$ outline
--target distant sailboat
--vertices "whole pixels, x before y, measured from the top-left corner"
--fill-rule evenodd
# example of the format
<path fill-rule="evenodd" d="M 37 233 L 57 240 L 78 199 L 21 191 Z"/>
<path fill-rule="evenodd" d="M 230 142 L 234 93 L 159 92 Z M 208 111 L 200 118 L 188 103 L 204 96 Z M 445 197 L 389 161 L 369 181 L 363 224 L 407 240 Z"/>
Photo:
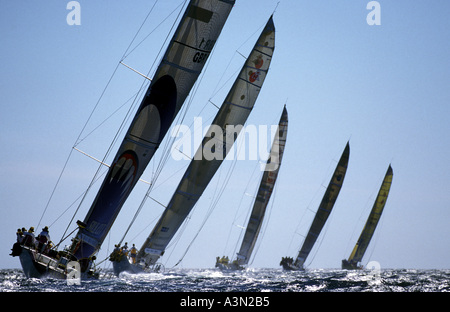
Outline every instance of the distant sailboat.
<path fill-rule="evenodd" d="M 225 257 L 217 257 L 215 266 L 222 270 L 242 270 L 248 264 L 254 248 L 264 220 L 266 209 L 271 197 L 278 175 L 281 164 L 287 137 L 288 123 L 288 116 L 286 107 L 284 107 L 278 126 L 275 138 L 272 145 L 271 150 L 260 184 L 253 206 L 239 252 L 237 254 L 237 259 L 231 262 Z"/>
<path fill-rule="evenodd" d="M 304 270 L 304 264 L 329 216 L 333 208 L 343 184 L 348 165 L 350 150 L 349 144 L 348 142 L 338 163 L 330 182 L 327 188 L 305 239 L 297 257 L 295 260 L 290 257 L 283 257 L 280 263 L 284 270 L 294 270 L 292 271 Z"/>
<path fill-rule="evenodd" d="M 380 219 L 385 206 L 392 182 L 393 176 L 393 171 L 390 165 L 389 166 L 385 176 L 374 204 L 365 225 L 359 238 L 349 258 L 342 260 L 342 269 L 362 269 L 364 266 L 358 265 L 361 261 L 365 253 L 375 231 L 378 223 Z"/>
<path fill-rule="evenodd" d="M 94 276 L 93 261 L 123 205 L 158 148 L 201 72 L 235 2 L 234 0 L 191 0 L 188 5 L 164 55 L 136 114 L 122 142 L 92 205 L 83 222 L 77 221 L 78 233 L 72 240 L 72 244 L 69 249 L 57 252 L 54 248 L 48 250 L 49 246 L 46 242 L 45 248 L 37 249 L 34 243 L 24 244 L 18 243 L 14 245 L 12 256 L 19 256 L 26 277 L 40 278 L 46 276 L 62 278 L 81 272 L 82 277 Z"/>
<path fill-rule="evenodd" d="M 161 217 L 137 254 L 136 263 L 130 263 L 126 256 L 110 255 L 116 276 L 125 271 L 130 273 L 151 272 L 159 268 L 158 260 L 164 253 L 166 248 L 201 196 L 216 172 L 219 168 L 236 139 L 238 134 L 252 110 L 268 72 L 275 46 L 275 29 L 272 16 L 267 23 L 218 112 L 195 155 Z M 206 158 L 206 152 L 216 156 Z M 234 130 L 230 131 L 228 127 L 234 126 Z"/>

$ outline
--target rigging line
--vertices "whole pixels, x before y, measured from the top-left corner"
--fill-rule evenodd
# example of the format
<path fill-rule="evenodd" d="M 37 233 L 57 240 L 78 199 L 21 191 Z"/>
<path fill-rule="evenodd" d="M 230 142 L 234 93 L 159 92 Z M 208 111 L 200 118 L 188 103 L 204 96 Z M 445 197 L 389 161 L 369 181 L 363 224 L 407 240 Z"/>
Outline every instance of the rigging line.
<path fill-rule="evenodd" d="M 266 215 L 268 211 L 268 213 L 267 217 L 263 218 L 267 221 L 265 221 L 261 230 L 261 234 L 259 238 L 259 242 L 256 247 L 255 251 L 253 252 L 253 256 L 250 265 L 252 264 L 258 252 L 261 245 L 262 245 L 262 241 L 265 235 L 268 225 L 270 218 L 271 220 L 271 215 L 275 201 L 278 188 L 278 184 L 276 182 L 273 189 L 273 192 L 271 198 L 272 201 L 270 207 L 266 213 Z"/>
<path fill-rule="evenodd" d="M 61 214 L 48 226 L 51 227 L 67 212 L 70 208 L 74 206 L 79 199 L 82 198 L 82 197 L 86 191 L 85 191 L 77 197 Z M 97 182 L 101 177 L 100 175 L 97 179 Z M 104 175 L 105 173 L 101 174 Z"/>
<path fill-rule="evenodd" d="M 228 170 L 227 174 L 226 174 L 224 182 L 222 182 L 222 186 L 219 190 L 219 195 L 216 195 L 217 190 L 217 186 L 216 189 L 215 194 L 211 204 L 199 229 L 192 240 L 191 241 L 180 259 L 174 266 L 175 268 L 182 261 L 189 250 L 200 233 L 209 218 L 219 202 L 219 201 L 225 190 L 227 184 L 228 184 L 236 165 L 237 161 L 237 157 L 235 157 L 232 164 Z M 220 180 L 219 181 L 218 179 L 217 184 L 219 184 Z M 220 170 L 221 173 L 224 170 Z M 243 140 L 242 142 L 241 140 L 241 146 L 242 144 Z"/>
<path fill-rule="evenodd" d="M 135 50 L 152 34 L 165 22 L 169 19 L 169 17 L 177 11 L 180 6 L 184 6 L 185 0 L 183 4 L 181 3 L 165 18 L 143 39 L 127 54 L 126 53 L 130 47 L 131 43 L 127 50 L 124 54 L 122 58 L 122 61 L 130 55 Z M 151 11 L 150 11 L 138 31 L 139 32 L 151 13 Z M 156 1 L 151 9 L 152 11 L 158 1 Z M 179 14 L 174 23 L 179 19 L 180 13 Z M 167 37 L 166 39 L 162 45 L 163 47 L 166 41 L 167 43 Z M 134 36 L 133 40 L 133 42 L 136 37 L 138 33 L 136 33 L 135 38 Z M 172 32 L 170 31 L 169 30 L 169 34 Z M 171 30 L 173 29 L 173 27 L 172 26 Z M 181 12 L 181 11 L 182 10 L 178 11 Z"/>
<path fill-rule="evenodd" d="M 150 185 L 146 193 L 133 218 L 127 229 L 124 234 L 119 244 L 124 240 L 131 227 L 134 223 L 143 207 L 153 187 L 155 182 L 159 176 L 163 166 L 167 162 L 168 156 L 167 148 L 170 142 L 174 143 L 173 142 L 175 138 L 172 138 L 172 140 L 166 140 L 166 143 L 163 149 L 163 155 L 157 167 L 156 172 L 153 177 L 151 181 Z M 177 18 L 172 25 L 171 29 L 166 38 L 165 42 L 170 38 L 170 34 L 177 23 L 176 22 L 181 14 L 182 10 L 180 10 Z M 162 50 L 165 43 L 161 46 L 159 54 L 160 54 Z M 183 119 L 186 114 L 184 112 Z"/>
<path fill-rule="evenodd" d="M 238 205 L 234 216 L 233 221 L 230 226 L 230 230 L 229 230 L 227 239 L 226 243 L 224 247 L 224 255 L 226 252 L 227 246 L 228 246 L 231 235 L 232 229 L 233 231 L 233 226 L 238 217 L 238 214 L 241 210 L 242 202 L 250 185 L 253 180 L 252 177 L 254 176 L 256 169 L 259 165 L 258 162 L 254 167 L 250 177 L 251 177 L 248 181 L 240 200 Z M 236 152 L 236 156 L 241 150 L 242 146 L 244 143 L 243 137 L 241 137 L 238 145 L 238 149 Z"/>
<path fill-rule="evenodd" d="M 146 22 L 148 18 L 152 12 L 154 8 L 158 2 L 158 0 L 156 0 L 153 5 L 149 12 L 142 23 L 141 24 L 127 48 L 123 54 L 121 61 L 123 61 L 135 48 L 128 54 L 127 53 L 134 41 L 137 37 L 142 28 Z"/>
<path fill-rule="evenodd" d="M 317 246 L 313 246 L 314 252 L 312 255 L 312 259 L 311 257 L 310 260 L 307 266 L 310 266 L 311 264 L 314 260 L 320 249 L 320 247 L 322 244 L 325 238 L 327 232 L 329 228 L 329 224 L 331 223 L 331 220 L 333 217 L 335 215 L 330 213 L 327 222 L 324 227 L 322 233 L 319 234 L 318 240 L 318 244 L 319 245 L 315 244 Z"/>
<path fill-rule="evenodd" d="M 98 176 L 104 164 L 100 164 L 89 185 L 88 186 L 86 191 L 83 196 L 68 225 L 64 233 L 64 235 L 67 231 L 70 225 L 73 221 L 88 193 L 91 188 L 97 180 L 97 176 Z M 116 141 L 118 140 L 121 129 L 123 129 L 130 114 L 132 110 L 133 106 L 130 106 L 130 107 L 124 119 L 121 124 L 112 141 L 103 158 L 102 163 L 105 163 L 107 158 L 110 154 Z"/>
<path fill-rule="evenodd" d="M 118 112 L 127 104 L 134 98 L 136 98 L 136 97 L 141 90 L 134 94 L 127 100 L 114 111 L 97 126 L 82 138 L 80 138 L 76 144 L 72 147 L 74 148 L 77 146 L 93 133 L 99 128 L 108 120 Z"/>
<path fill-rule="evenodd" d="M 170 151 L 169 146 L 173 145 L 173 141 L 175 140 L 175 137 L 171 137 L 173 138 L 167 140 L 162 150 L 162 155 L 155 172 L 152 178 L 148 189 L 145 195 L 133 217 L 124 234 L 119 243 L 120 244 L 122 243 L 140 213 L 147 199 L 147 198 L 151 198 L 150 194 L 161 172 L 169 157 Z M 183 116 L 178 116 L 177 119 L 184 119 L 186 112 L 184 114 L 180 114 Z M 187 107 L 189 107 L 191 103 L 188 103 L 187 106 L 183 107 L 184 110 L 187 111 Z"/>
<path fill-rule="evenodd" d="M 77 138 L 72 146 L 76 146 L 79 139 L 87 126 L 100 102 L 117 71 L 119 64 L 117 64 L 116 67 L 113 72 L 101 94 L 89 116 Z M 73 152 L 73 149 L 71 149 L 61 172 L 53 189 L 45 207 L 37 226 L 38 229 L 46 212 L 55 193 L 63 174 L 64 174 L 65 170 Z M 69 227 L 69 224 L 68 226 L 64 233 L 66 233 Z M 71 221 L 72 223 L 73 219 L 73 217 Z"/>
<path fill-rule="evenodd" d="M 376 236 L 374 238 L 374 240 L 372 240 L 372 245 L 370 249 L 371 249 L 368 260 L 372 259 L 372 256 L 375 250 L 376 245 L 378 241 L 380 233 L 380 230 L 378 231 L 377 232 L 375 228 L 375 234 L 372 235 Z M 381 218 L 381 215 L 380 218 L 378 222 L 380 225 L 377 226 L 378 229 L 382 228 L 384 220 L 384 218 Z M 370 241 L 369 244 L 368 246 L 370 246 Z"/>
<path fill-rule="evenodd" d="M 152 181 L 150 186 L 147 191 L 145 196 L 137 210 L 131 222 L 121 240 L 121 242 L 124 240 L 128 232 L 140 213 L 146 201 L 146 197 L 150 197 L 150 194 L 153 189 L 155 183 L 168 159 L 170 153 L 170 149 L 173 145 L 179 131 L 179 126 L 176 133 L 170 140 L 166 140 L 163 150 L 163 154 L 151 181 Z M 177 119 L 178 124 L 181 124 L 184 120 L 187 114 L 187 112 L 192 105 L 193 99 L 198 90 L 200 84 L 204 77 L 206 71 L 209 66 L 211 58 L 207 58 L 209 59 L 205 65 L 205 69 L 202 73 L 199 81 L 196 82 L 193 88 L 192 96 L 191 94 L 187 100 L 187 104 L 182 107 L 182 113 L 178 114 Z M 214 52 L 215 48 L 214 46 L 211 54 Z M 171 128 L 174 129 L 174 127 Z"/>
<path fill-rule="evenodd" d="M 91 119 L 99 104 L 111 82 L 117 71 L 119 67 L 120 61 L 116 66 L 114 70 L 95 105 L 88 118 L 81 130 L 73 146 L 77 145 L 80 138 Z M 48 208 L 57 188 L 73 152 L 73 149 L 71 149 L 62 170 L 53 189 L 45 207 L 37 226 L 38 229 Z M 134 37 L 124 54 L 125 55 L 135 38 Z M 64 235 L 66 233 L 69 227 L 69 226 L 65 229 Z M 139 30 L 143 27 L 143 23 L 139 29 Z M 146 18 L 148 18 L 149 13 Z M 136 33 L 135 37 L 138 35 Z M 73 217 L 71 221 L 73 221 Z"/>
<path fill-rule="evenodd" d="M 255 190 L 254 188 L 253 197 L 254 199 L 249 203 L 245 218 L 243 224 L 247 224 L 247 226 L 251 216 L 253 206 L 256 198 L 258 194 L 259 184 L 257 184 Z M 235 250 L 234 248 L 233 254 L 236 254 L 239 246 L 241 246 L 243 241 L 243 238 L 247 229 L 246 227 L 242 227 L 238 238 L 235 245 Z M 264 172 L 260 172 L 260 173 L 257 180 L 256 178 L 256 181 L 261 181 Z M 259 162 L 257 162 L 256 166 L 259 166 Z"/>

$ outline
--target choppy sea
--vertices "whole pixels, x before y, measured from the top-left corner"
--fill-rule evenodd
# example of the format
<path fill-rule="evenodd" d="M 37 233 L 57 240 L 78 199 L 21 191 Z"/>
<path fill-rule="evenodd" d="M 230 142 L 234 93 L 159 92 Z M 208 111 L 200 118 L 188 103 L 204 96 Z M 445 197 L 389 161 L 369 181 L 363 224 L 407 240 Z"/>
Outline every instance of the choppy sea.
<path fill-rule="evenodd" d="M 0 271 L 0 292 L 20 294 L 25 292 L 38 294 L 47 293 L 64 293 L 78 294 L 82 292 L 92 294 L 106 293 L 113 298 L 118 295 L 126 293 L 145 294 L 146 298 L 163 298 L 169 307 L 199 307 L 211 309 L 206 299 L 215 301 L 215 307 L 225 308 L 238 306 L 243 307 L 272 307 L 287 303 L 288 307 L 299 298 L 307 298 L 307 293 L 401 293 L 446 293 L 445 298 L 450 300 L 450 270 L 440 270 L 384 269 L 376 271 L 364 270 L 360 271 L 334 270 L 308 270 L 304 272 L 286 272 L 279 269 L 250 269 L 240 272 L 225 273 L 214 269 L 178 269 L 157 273 L 133 275 L 129 274 L 122 274 L 118 277 L 107 271 L 102 272 L 98 280 L 81 280 L 80 284 L 68 285 L 66 280 L 46 279 L 27 279 L 20 269 L 5 269 Z"/>
<path fill-rule="evenodd" d="M 214 269 L 176 269 L 159 273 L 139 274 L 137 275 L 122 273 L 118 278 L 108 271 L 101 272 L 99 280 L 81 280 L 80 284 L 68 285 L 67 281 L 54 279 L 27 279 L 20 269 L 5 269 L 0 271 L 0 292 L 144 292 L 450 292 L 450 270 L 436 270 L 386 269 L 374 271 L 369 270 L 353 271 L 332 269 L 310 270 L 302 272 L 287 272 L 280 269 L 252 269 L 236 272 L 224 272 Z"/>

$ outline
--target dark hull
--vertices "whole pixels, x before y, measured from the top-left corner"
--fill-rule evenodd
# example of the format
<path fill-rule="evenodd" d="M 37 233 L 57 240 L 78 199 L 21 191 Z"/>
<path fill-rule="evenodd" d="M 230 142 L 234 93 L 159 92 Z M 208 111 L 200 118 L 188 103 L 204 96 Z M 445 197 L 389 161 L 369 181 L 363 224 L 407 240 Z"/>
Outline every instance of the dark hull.
<path fill-rule="evenodd" d="M 230 271 L 240 271 L 245 269 L 245 267 L 233 262 L 230 263 L 226 262 L 216 262 L 215 267 L 220 269 L 220 270 L 225 272 Z"/>
<path fill-rule="evenodd" d="M 285 271 L 304 271 L 304 270 L 303 266 L 299 267 L 294 264 L 294 260 L 292 258 L 288 257 L 283 257 L 280 263 L 280 264 Z"/>
<path fill-rule="evenodd" d="M 351 270 L 359 270 L 363 269 L 363 267 L 358 265 L 354 263 L 352 263 L 344 259 L 343 261 L 342 259 L 342 269 Z"/>
<path fill-rule="evenodd" d="M 304 271 L 304 268 L 300 268 L 289 264 L 281 264 L 283 269 L 283 270 L 288 271 Z"/>
<path fill-rule="evenodd" d="M 129 274 L 154 273 L 159 273 L 164 271 L 164 267 L 163 265 L 158 263 L 151 267 L 145 268 L 140 265 L 130 263 L 127 257 L 125 256 L 118 256 L 120 257 L 110 258 L 110 259 L 113 264 L 113 270 L 115 275 L 118 276 L 122 273 L 125 272 Z"/>
<path fill-rule="evenodd" d="M 131 264 L 125 256 L 122 256 L 120 260 L 116 262 L 116 260 L 112 261 L 113 265 L 113 270 L 115 275 L 119 277 L 120 273 L 125 272 L 130 274 L 134 274 L 145 273 L 145 271 L 139 266 L 135 264 Z"/>

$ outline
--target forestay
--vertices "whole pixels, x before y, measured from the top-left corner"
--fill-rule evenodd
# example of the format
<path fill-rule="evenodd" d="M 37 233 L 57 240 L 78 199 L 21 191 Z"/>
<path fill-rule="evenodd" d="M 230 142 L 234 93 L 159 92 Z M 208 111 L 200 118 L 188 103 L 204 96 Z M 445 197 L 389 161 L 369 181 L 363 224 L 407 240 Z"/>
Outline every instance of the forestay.
<path fill-rule="evenodd" d="M 140 250 L 137 259 L 138 264 L 144 259 L 146 265 L 153 265 L 163 254 L 167 246 L 204 191 L 235 141 L 240 129 L 239 125 L 244 125 L 254 105 L 268 71 L 274 49 L 275 33 L 275 28 L 271 17 L 265 27 L 223 103 L 196 153 L 165 210 L 149 236 Z M 227 131 L 227 125 L 234 126 L 234 131 Z"/>
<path fill-rule="evenodd" d="M 86 259 L 96 253 L 100 247 L 124 203 L 158 148 L 165 135 L 183 104 L 202 70 L 213 47 L 235 2 L 234 0 L 191 0 L 156 71 L 151 83 L 142 101 L 95 199 L 84 221 L 86 227 L 79 230 L 71 250 L 78 259 Z"/>

